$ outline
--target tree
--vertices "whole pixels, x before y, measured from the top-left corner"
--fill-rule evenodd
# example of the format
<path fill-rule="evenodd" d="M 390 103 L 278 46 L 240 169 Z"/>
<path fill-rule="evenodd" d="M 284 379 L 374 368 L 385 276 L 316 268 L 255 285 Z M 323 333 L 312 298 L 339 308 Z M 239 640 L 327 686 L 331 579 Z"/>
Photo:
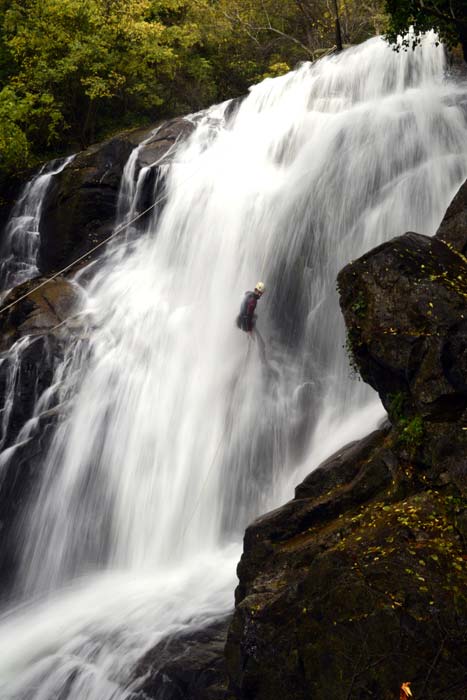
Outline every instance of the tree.
<path fill-rule="evenodd" d="M 405 35 L 411 25 L 414 29 L 416 34 L 432 29 L 437 31 L 441 40 L 451 47 L 461 43 L 464 59 L 467 63 L 467 0 L 386 0 L 386 10 L 390 19 L 387 39 L 395 44 L 398 34 Z M 416 36 L 414 43 L 407 39 L 402 39 L 402 46 L 406 48 L 410 45 L 415 46 L 419 41 Z"/>
<path fill-rule="evenodd" d="M 280 75 L 304 60 L 312 60 L 342 44 L 357 43 L 378 32 L 383 0 L 0 0 L 0 172 L 22 167 L 67 150 L 76 150 L 117 130 L 201 109 L 214 102 L 245 94 L 249 86 L 265 77 Z"/>
<path fill-rule="evenodd" d="M 219 5 L 237 33 L 242 33 L 248 36 L 251 43 L 264 53 L 279 55 L 282 61 L 290 65 L 302 60 L 313 60 L 321 55 L 323 51 L 335 48 L 340 51 L 344 44 L 357 43 L 377 33 L 378 29 L 374 20 L 375 16 L 383 17 L 383 0 L 287 0 L 219 0 Z"/>
<path fill-rule="evenodd" d="M 20 113 L 21 107 L 16 100 L 16 96 L 10 88 L 7 87 L 0 91 L 0 181 L 5 173 L 20 169 L 28 165 L 30 154 L 29 143 L 25 133 L 17 123 L 24 116 Z"/>
<path fill-rule="evenodd" d="M 20 125 L 38 148 L 45 148 L 74 140 L 79 146 L 84 147 L 94 140 L 103 124 L 110 128 L 115 122 L 115 114 L 121 127 L 137 113 L 140 121 L 146 116 L 153 118 L 170 97 L 181 63 L 186 62 L 187 73 L 195 71 L 200 91 L 209 79 L 209 71 L 203 71 L 203 63 L 189 60 L 189 53 L 199 40 L 199 27 L 185 18 L 188 0 L 32 0 L 11 0 L 3 18 L 4 43 L 17 68 L 9 83 L 19 101 L 29 108 Z"/>

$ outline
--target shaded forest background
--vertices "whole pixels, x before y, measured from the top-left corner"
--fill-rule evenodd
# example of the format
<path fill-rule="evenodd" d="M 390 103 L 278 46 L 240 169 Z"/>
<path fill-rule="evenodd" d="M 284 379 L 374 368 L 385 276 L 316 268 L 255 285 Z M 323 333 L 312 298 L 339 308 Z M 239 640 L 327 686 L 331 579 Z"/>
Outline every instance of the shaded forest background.
<path fill-rule="evenodd" d="M 118 130 L 201 109 L 213 103 L 244 94 L 250 86 L 265 77 L 282 74 L 304 60 L 314 60 L 338 44 L 356 44 L 372 36 L 392 29 L 387 0 L 0 0 L 0 179 L 56 155 L 76 151 Z M 336 16 L 339 20 L 340 31 L 336 37 Z M 395 17 L 401 23 L 412 17 Z"/>

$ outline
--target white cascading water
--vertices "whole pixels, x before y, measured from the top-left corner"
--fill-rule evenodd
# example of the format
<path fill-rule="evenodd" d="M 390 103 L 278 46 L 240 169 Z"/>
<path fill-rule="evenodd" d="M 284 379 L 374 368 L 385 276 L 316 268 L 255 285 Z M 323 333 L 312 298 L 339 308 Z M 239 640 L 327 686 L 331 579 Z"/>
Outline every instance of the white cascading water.
<path fill-rule="evenodd" d="M 90 340 L 77 340 L 61 368 L 58 401 L 68 401 L 68 411 L 56 432 L 38 492 L 22 527 L 23 567 L 18 582 L 18 607 L 5 612 L 0 622 L 0 694 L 3 700 L 122 700 L 131 696 L 133 664 L 159 640 L 186 627 L 203 625 L 231 607 L 242 530 L 254 516 L 292 496 L 292 486 L 342 443 L 366 434 L 384 414 L 372 391 L 350 378 L 335 287 L 336 273 L 345 263 L 383 241 L 408 230 L 434 233 L 455 191 L 467 175 L 466 87 L 447 80 L 443 53 L 429 34 L 419 51 L 395 54 L 379 39 L 254 87 L 234 116 L 224 120 L 225 104 L 199 115 L 196 131 L 179 149 L 166 175 L 167 202 L 160 217 L 148 223 L 138 239 L 116 244 L 86 290 Z M 263 365 L 257 347 L 233 326 L 242 295 L 262 278 L 268 290 L 258 306 L 259 328 L 266 342 L 267 363 Z M 126 195 L 139 189 L 127 182 L 121 186 Z M 123 220 L 133 205 L 129 200 L 120 213 Z"/>
<path fill-rule="evenodd" d="M 7 290 L 39 274 L 36 262 L 40 236 L 40 226 L 43 204 L 53 177 L 59 173 L 70 163 L 74 156 L 53 161 L 43 166 L 35 177 L 27 183 L 10 216 L 4 231 L 1 249 L 0 274 L 0 291 Z"/>

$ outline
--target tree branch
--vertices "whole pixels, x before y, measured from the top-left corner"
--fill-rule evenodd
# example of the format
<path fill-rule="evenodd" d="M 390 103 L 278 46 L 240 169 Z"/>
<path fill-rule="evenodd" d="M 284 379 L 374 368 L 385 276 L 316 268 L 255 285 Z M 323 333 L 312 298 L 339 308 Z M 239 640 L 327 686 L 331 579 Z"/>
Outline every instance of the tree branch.
<path fill-rule="evenodd" d="M 264 0 L 261 1 L 262 8 L 266 18 L 267 26 L 262 28 L 263 29 L 273 32 L 286 39 L 291 41 L 302 48 L 313 60 L 314 58 L 314 52 L 308 47 L 295 37 L 284 32 L 274 27 L 271 22 L 266 6 L 265 8 Z"/>
<path fill-rule="evenodd" d="M 425 4 L 424 0 L 415 0 L 415 4 L 417 5 L 419 9 L 428 13 L 439 19 L 441 19 L 450 23 L 453 22 L 457 25 L 467 26 L 467 19 L 459 19 L 453 14 L 451 16 L 442 12 L 435 6 L 431 3 Z M 453 13 L 452 7 L 452 3 L 450 3 L 451 12 Z"/>

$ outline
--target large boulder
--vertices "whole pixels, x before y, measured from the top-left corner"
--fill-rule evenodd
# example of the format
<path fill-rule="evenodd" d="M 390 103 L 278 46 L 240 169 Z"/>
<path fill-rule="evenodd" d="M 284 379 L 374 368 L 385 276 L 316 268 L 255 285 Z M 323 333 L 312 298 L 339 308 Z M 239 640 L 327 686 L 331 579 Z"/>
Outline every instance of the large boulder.
<path fill-rule="evenodd" d="M 440 239 L 408 233 L 381 246 L 344 268 L 338 276 L 342 307 L 348 330 L 348 349 L 363 378 L 377 390 L 394 424 L 415 440 L 417 432 L 432 439 L 422 441 L 419 459 L 434 469 L 444 468 L 460 484 L 466 480 L 465 470 L 460 467 L 467 444 L 466 423 L 467 415 L 467 261 L 464 256 Z"/>
<path fill-rule="evenodd" d="M 321 697 L 336 700 L 395 700 L 403 682 L 410 681 L 414 697 L 425 700 L 467 698 L 467 679 L 464 660 L 467 653 L 467 459 L 467 261 L 462 252 L 467 231 L 464 226 L 467 203 L 461 190 L 440 227 L 444 235 L 433 239 L 410 232 L 382 245 L 346 267 L 338 276 L 341 304 L 348 331 L 348 348 L 354 368 L 379 392 L 391 422 L 360 442 L 348 445 L 326 461 L 297 487 L 294 500 L 257 520 L 246 530 L 236 595 L 236 607 L 225 650 L 232 691 L 239 700 L 302 700 Z"/>
<path fill-rule="evenodd" d="M 342 307 L 349 333 L 349 348 L 363 378 L 378 391 L 385 406 L 390 411 L 395 392 L 403 392 L 407 408 L 426 417 L 444 419 L 454 412 L 454 420 L 467 406 L 467 360 L 462 349 L 467 321 L 467 260 L 442 241 L 412 233 L 408 233 L 381 246 L 344 268 L 338 276 Z"/>

